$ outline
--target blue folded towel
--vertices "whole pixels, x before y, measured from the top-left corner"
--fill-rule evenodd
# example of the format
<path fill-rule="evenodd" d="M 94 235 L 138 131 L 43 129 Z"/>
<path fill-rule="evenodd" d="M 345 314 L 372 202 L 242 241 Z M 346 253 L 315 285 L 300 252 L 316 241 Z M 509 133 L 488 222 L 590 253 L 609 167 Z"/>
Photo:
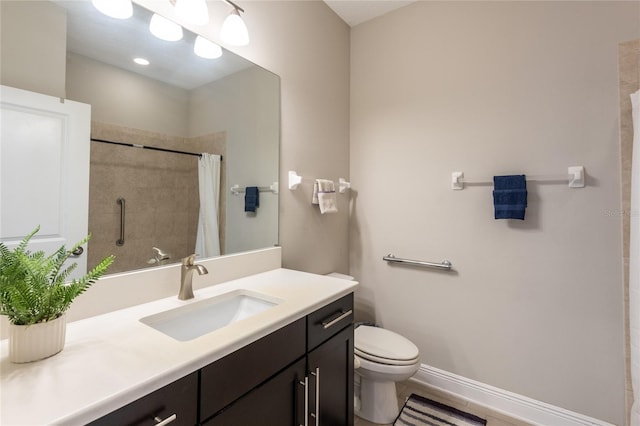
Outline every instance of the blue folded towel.
<path fill-rule="evenodd" d="M 524 220 L 525 212 L 527 205 L 527 199 L 526 180 L 525 175 L 513 175 L 509 176 L 494 176 L 494 189 L 493 193 L 494 205 L 494 215 L 495 219 L 517 219 Z"/>
<path fill-rule="evenodd" d="M 246 187 L 245 192 L 245 203 L 244 212 L 256 212 L 256 208 L 259 207 L 259 191 L 258 187 L 252 186 L 254 187 Z"/>

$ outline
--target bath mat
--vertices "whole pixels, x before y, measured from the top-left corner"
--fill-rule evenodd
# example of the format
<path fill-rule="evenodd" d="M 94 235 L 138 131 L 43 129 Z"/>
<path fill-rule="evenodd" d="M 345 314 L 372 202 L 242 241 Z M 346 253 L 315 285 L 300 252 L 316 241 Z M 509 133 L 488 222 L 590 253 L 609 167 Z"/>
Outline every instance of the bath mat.
<path fill-rule="evenodd" d="M 481 418 L 446 405 L 423 397 L 415 394 L 411 394 L 394 423 L 393 426 L 486 426 L 487 421 Z"/>

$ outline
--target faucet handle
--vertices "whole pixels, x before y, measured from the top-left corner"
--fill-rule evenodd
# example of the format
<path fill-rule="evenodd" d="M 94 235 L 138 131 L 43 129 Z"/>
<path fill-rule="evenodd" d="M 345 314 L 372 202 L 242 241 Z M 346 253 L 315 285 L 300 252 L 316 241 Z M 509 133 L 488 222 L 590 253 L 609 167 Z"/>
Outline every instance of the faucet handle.
<path fill-rule="evenodd" d="M 192 266 L 195 264 L 195 260 L 196 254 L 192 254 L 182 259 L 182 264 L 185 266 Z"/>

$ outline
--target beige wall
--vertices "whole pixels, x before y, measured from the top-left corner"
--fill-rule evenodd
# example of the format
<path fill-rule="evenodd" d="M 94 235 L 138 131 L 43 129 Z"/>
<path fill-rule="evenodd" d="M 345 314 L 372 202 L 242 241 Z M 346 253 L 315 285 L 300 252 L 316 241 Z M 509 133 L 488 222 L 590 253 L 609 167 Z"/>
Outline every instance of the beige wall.
<path fill-rule="evenodd" d="M 246 23 L 251 30 L 252 40 L 250 47 L 236 50 L 242 55 L 281 76 L 281 107 L 282 115 L 280 181 L 282 190 L 280 196 L 280 242 L 283 252 L 283 266 L 315 273 L 348 272 L 348 196 L 338 195 L 338 213 L 333 215 L 321 215 L 316 207 L 311 206 L 312 185 L 307 182 L 294 191 L 287 190 L 287 172 L 293 170 L 308 178 L 327 178 L 337 180 L 340 176 L 349 177 L 349 65 L 350 61 L 349 28 L 321 1 L 253 1 L 242 3 L 246 10 Z"/>
<path fill-rule="evenodd" d="M 315 273 L 348 272 L 349 253 L 348 234 L 348 196 L 338 196 L 339 214 L 321 216 L 318 209 L 310 205 L 312 186 L 307 182 L 295 191 L 287 190 L 287 171 L 294 170 L 307 178 L 349 178 L 349 27 L 334 14 L 322 1 L 310 1 L 244 1 L 241 6 L 247 11 L 242 15 L 250 31 L 251 42 L 248 46 L 230 49 L 281 77 L 281 131 L 279 236 L 283 257 L 283 266 Z M 207 28 L 190 27 L 218 42 L 220 26 L 230 9 L 222 2 L 208 2 L 211 22 Z M 135 2 L 172 17 L 170 3 L 151 0 L 136 0 Z"/>
<path fill-rule="evenodd" d="M 63 9 L 50 2 L 24 1 L 15 1 L 1 0 L 0 8 L 0 84 L 54 96 L 65 98 L 65 63 L 66 41 L 66 14 Z"/>
<path fill-rule="evenodd" d="M 254 66 L 195 89 L 191 91 L 189 108 L 190 134 L 194 135 L 222 131 L 226 132 L 228 149 L 225 158 L 228 173 L 227 178 L 229 185 L 222 189 L 228 196 L 226 205 L 227 233 L 234 238 L 228 238 L 225 253 L 233 253 L 265 247 L 271 247 L 278 243 L 278 196 L 269 192 L 260 192 L 260 206 L 255 213 L 244 213 L 244 194 L 232 195 L 229 188 L 233 185 L 267 187 L 279 179 L 278 175 L 280 118 L 280 88 L 277 76 Z"/>
<path fill-rule="evenodd" d="M 351 272 L 362 282 L 357 297 L 359 307 L 387 328 L 403 333 L 420 347 L 423 363 L 564 408 L 618 424 L 624 424 L 623 292 L 620 182 L 617 80 L 617 44 L 639 36 L 640 5 L 636 2 L 419 2 L 353 29 L 351 51 L 351 179 L 358 192 L 351 227 Z M 562 174 L 572 165 L 585 165 L 588 176 L 586 189 L 570 189 L 564 184 L 530 183 L 526 221 L 493 220 L 491 186 L 473 186 L 457 192 L 449 189 L 452 171 L 463 171 L 468 178 L 507 174 Z M 436 261 L 447 258 L 454 264 L 454 273 L 445 273 L 389 266 L 380 259 L 385 254 Z"/>
<path fill-rule="evenodd" d="M 78 54 L 71 53 L 67 55 L 67 98 L 92 105 L 92 120 L 181 137 L 188 137 L 189 91 L 154 80 L 135 73 L 111 66 Z"/>

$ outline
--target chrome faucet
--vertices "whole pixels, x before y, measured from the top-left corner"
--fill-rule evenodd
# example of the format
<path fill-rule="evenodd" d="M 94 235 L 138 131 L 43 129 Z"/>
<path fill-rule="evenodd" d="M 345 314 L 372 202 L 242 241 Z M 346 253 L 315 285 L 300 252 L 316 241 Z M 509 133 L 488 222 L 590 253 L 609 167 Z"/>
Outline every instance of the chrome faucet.
<path fill-rule="evenodd" d="M 171 255 L 165 252 L 161 249 L 156 247 L 152 247 L 153 251 L 155 251 L 155 253 L 154 257 L 153 257 L 146 262 L 149 264 L 163 264 L 167 262 L 167 261 L 171 259 Z"/>
<path fill-rule="evenodd" d="M 199 275 L 207 274 L 208 270 L 201 264 L 195 264 L 195 253 L 182 259 L 180 288 L 178 296 L 178 299 L 182 300 L 186 300 L 194 298 L 194 295 L 192 287 L 192 281 L 193 271 L 197 270 Z"/>

